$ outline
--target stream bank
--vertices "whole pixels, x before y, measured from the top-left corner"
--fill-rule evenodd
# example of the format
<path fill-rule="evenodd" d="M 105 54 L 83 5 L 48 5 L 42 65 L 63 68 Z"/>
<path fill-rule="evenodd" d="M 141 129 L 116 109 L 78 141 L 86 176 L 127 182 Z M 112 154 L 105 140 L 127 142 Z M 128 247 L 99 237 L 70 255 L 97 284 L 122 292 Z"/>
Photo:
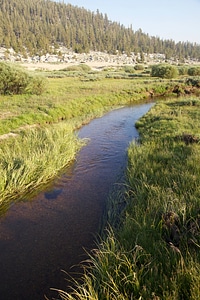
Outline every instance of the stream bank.
<path fill-rule="evenodd" d="M 110 112 L 103 117 L 94 120 L 79 130 L 79 138 L 88 138 L 89 142 L 79 153 L 76 160 L 59 179 L 55 180 L 52 185 L 29 201 L 25 199 L 21 202 L 14 204 L 0 221 L 0 246 L 1 256 L 0 260 L 1 270 L 1 276 L 0 293 L 4 299 L 9 300 L 13 299 L 18 300 L 42 300 L 45 296 L 49 298 L 56 297 L 56 292 L 49 290 L 53 288 L 66 290 L 68 283 L 65 279 L 65 274 L 60 270 L 64 270 L 72 276 L 79 270 L 76 266 L 86 258 L 85 249 L 89 251 L 94 247 L 94 241 L 100 225 L 107 198 L 110 190 L 124 172 L 126 165 L 127 155 L 126 151 L 130 141 L 138 137 L 138 133 L 134 126 L 135 122 L 150 109 L 152 103 L 126 107 Z"/>

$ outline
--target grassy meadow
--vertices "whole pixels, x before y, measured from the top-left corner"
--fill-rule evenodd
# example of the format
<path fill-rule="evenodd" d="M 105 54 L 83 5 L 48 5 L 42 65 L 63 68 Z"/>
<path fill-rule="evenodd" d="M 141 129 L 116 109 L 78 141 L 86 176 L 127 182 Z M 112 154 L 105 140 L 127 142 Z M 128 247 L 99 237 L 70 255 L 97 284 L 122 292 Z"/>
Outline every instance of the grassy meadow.
<path fill-rule="evenodd" d="M 175 81 L 163 80 L 149 77 L 149 74 L 135 73 L 137 74 L 127 73 L 126 68 L 115 69 L 111 68 L 100 71 L 93 71 L 86 66 L 82 65 L 79 67 L 73 67 L 57 71 L 33 71 L 29 77 L 34 79 L 33 72 L 36 77 L 45 79 L 45 91 L 41 94 L 26 93 L 13 95 L 13 84 L 11 87 L 10 94 L 0 95 L 0 150 L 1 154 L 0 163 L 0 211 L 5 211 L 11 201 L 16 201 L 35 190 L 56 176 L 57 172 L 65 166 L 75 157 L 77 152 L 80 148 L 81 144 L 76 135 L 75 130 L 92 119 L 114 108 L 146 99 L 153 95 L 158 95 L 171 94 L 174 86 L 178 83 Z M 38 83 L 43 82 L 39 79 L 36 79 Z M 10 81 L 12 84 L 12 77 Z"/>
<path fill-rule="evenodd" d="M 9 206 L 10 202 L 17 201 L 30 194 L 47 183 L 59 173 L 71 160 L 75 159 L 76 153 L 85 142 L 79 140 L 75 130 L 95 117 L 103 115 L 107 111 L 118 106 L 122 106 L 135 100 L 129 93 L 124 92 L 119 88 L 119 84 L 113 79 L 110 80 L 103 78 L 96 81 L 86 81 L 73 71 L 73 77 L 70 71 L 67 77 L 59 77 L 52 71 L 51 76 L 45 72 L 41 75 L 47 78 L 48 83 L 46 91 L 41 95 L 24 94 L 20 95 L 0 95 L 0 171 L 1 175 L 0 180 L 0 212 L 3 213 Z M 131 89 L 131 81 L 125 82 L 121 82 L 124 91 Z"/>
<path fill-rule="evenodd" d="M 148 69 L 132 73 L 129 68 L 112 68 L 95 71 L 83 67 L 57 71 L 36 71 L 47 79 L 47 89 L 42 94 L 0 95 L 0 212 L 3 213 L 9 206 L 11 202 L 27 197 L 50 181 L 76 157 L 76 153 L 85 144 L 76 136 L 76 130 L 82 125 L 114 108 L 137 102 L 159 97 L 168 97 L 161 100 L 143 117 L 136 123 L 140 134 L 140 142 L 131 142 L 128 152 L 128 161 L 126 179 L 123 190 L 110 197 L 107 214 L 108 225 L 97 246 L 89 255 L 82 283 L 74 283 L 72 293 L 59 291 L 60 299 L 115 300 L 146 299 L 185 300 L 200 299 L 200 188 L 200 166 L 199 162 L 200 152 L 199 144 L 200 138 L 199 126 L 200 114 L 200 106 L 199 89 L 193 89 L 194 80 L 187 81 L 187 77 L 181 76 L 175 79 L 163 79 L 150 77 Z M 176 97 L 181 94 L 191 94 L 190 97 Z"/>
<path fill-rule="evenodd" d="M 108 225 L 105 236 L 97 245 L 97 249 L 93 251 L 86 265 L 85 273 L 82 284 L 77 283 L 71 294 L 60 290 L 60 299 L 89 299 L 93 300 L 108 299 L 116 299 L 127 300 L 132 299 L 177 300 L 200 299 L 200 181 L 200 134 L 199 130 L 200 110 L 200 99 L 196 96 L 188 98 L 176 98 L 159 102 L 143 117 L 136 124 L 142 138 L 139 143 L 132 142 L 128 150 L 128 162 L 125 186 L 125 191 L 112 197 L 108 214 Z M 122 201 L 124 209 L 121 209 Z"/>

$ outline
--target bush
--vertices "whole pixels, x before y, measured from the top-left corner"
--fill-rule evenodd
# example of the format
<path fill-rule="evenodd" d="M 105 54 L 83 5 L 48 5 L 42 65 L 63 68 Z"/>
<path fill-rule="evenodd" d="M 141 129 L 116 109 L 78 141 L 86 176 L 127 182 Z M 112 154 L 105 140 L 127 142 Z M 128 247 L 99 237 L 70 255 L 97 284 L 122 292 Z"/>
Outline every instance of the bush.
<path fill-rule="evenodd" d="M 151 75 L 153 77 L 157 77 L 169 79 L 174 78 L 178 76 L 178 71 L 176 67 L 175 66 L 160 64 L 158 65 L 156 65 L 152 66 Z"/>
<path fill-rule="evenodd" d="M 12 66 L 8 64 L 1 62 L 0 65 L 0 94 L 22 94 L 25 90 L 27 86 L 29 81 L 29 77 L 25 72 L 18 68 Z"/>
<path fill-rule="evenodd" d="M 40 95 L 46 90 L 46 83 L 47 83 L 46 79 L 41 76 L 32 76 L 34 77 L 30 77 L 30 80 L 25 91 L 27 93 L 33 94 Z"/>
<path fill-rule="evenodd" d="M 188 73 L 188 67 L 182 66 L 178 68 L 179 75 L 187 75 Z"/>
<path fill-rule="evenodd" d="M 43 78 L 38 76 L 29 76 L 29 74 L 22 69 L 16 66 L 2 62 L 0 62 L 0 94 L 6 95 L 7 94 L 21 94 L 29 92 L 29 93 L 36 94 L 40 94 L 44 91 L 45 87 L 45 82 Z"/>
<path fill-rule="evenodd" d="M 86 64 L 80 64 L 80 68 L 85 72 L 90 72 L 91 70 L 90 66 L 89 66 Z"/>
<path fill-rule="evenodd" d="M 62 71 L 73 71 L 71 72 L 79 71 L 79 72 L 81 71 L 86 72 L 90 72 L 91 70 L 90 66 L 89 66 L 86 64 L 81 64 L 77 65 L 73 65 L 66 68 L 62 69 Z"/>
<path fill-rule="evenodd" d="M 196 77 L 198 78 L 189 78 L 186 80 L 186 84 L 189 85 L 191 85 L 198 88 L 200 87 L 200 78 Z"/>
<path fill-rule="evenodd" d="M 130 66 L 125 66 L 124 69 L 125 72 L 128 73 L 129 73 L 133 74 L 135 71 L 134 67 Z"/>
<path fill-rule="evenodd" d="M 199 76 L 200 74 L 200 67 L 192 67 L 188 69 L 188 75 L 193 76 Z"/>
<path fill-rule="evenodd" d="M 140 64 L 138 64 L 134 66 L 134 69 L 137 70 L 142 70 L 140 71 L 144 70 L 144 66 Z"/>

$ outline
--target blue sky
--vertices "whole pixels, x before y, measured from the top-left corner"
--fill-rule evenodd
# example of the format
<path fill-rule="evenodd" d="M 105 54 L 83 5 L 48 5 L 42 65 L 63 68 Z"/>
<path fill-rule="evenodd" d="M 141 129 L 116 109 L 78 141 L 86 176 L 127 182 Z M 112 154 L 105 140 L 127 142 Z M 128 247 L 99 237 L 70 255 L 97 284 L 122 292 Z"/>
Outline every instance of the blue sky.
<path fill-rule="evenodd" d="M 76 6 L 82 7 L 95 12 L 98 8 L 101 13 L 106 14 L 110 20 L 119 22 L 127 27 L 132 24 L 133 30 L 135 31 L 141 28 L 143 32 L 147 33 L 151 36 L 157 36 L 163 39 L 172 39 L 176 41 L 186 41 L 200 43 L 200 0 L 123 0 L 68 0 L 70 1 L 64 0 L 65 3 L 69 3 Z"/>

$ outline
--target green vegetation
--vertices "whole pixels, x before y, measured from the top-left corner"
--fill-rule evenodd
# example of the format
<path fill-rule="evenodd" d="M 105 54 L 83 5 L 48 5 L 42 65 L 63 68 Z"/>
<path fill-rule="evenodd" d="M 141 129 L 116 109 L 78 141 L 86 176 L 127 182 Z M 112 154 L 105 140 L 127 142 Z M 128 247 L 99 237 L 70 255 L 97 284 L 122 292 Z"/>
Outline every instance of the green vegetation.
<path fill-rule="evenodd" d="M 135 70 L 133 66 L 125 66 L 124 69 L 125 72 L 128 73 L 132 74 L 135 73 Z"/>
<path fill-rule="evenodd" d="M 151 75 L 153 77 L 159 77 L 168 79 L 175 78 L 178 76 L 178 71 L 176 67 L 174 66 L 170 65 L 158 64 L 160 65 L 156 65 L 152 66 L 152 70 Z"/>
<path fill-rule="evenodd" d="M 71 295 L 60 290 L 61 299 L 120 300 L 141 299 L 150 300 L 193 300 L 200 299 L 200 189 L 200 167 L 199 163 L 200 151 L 199 147 L 200 139 L 199 127 L 200 111 L 199 89 L 200 85 L 200 66 L 189 66 L 155 65 L 150 68 L 143 66 L 144 54 L 157 53 L 164 55 L 166 60 L 172 57 L 176 60 L 183 61 L 188 58 L 200 61 L 200 45 L 151 37 L 140 30 L 135 31 L 116 22 L 111 22 L 105 14 L 91 12 L 60 1 L 56 2 L 49 0 L 0 0 L 0 46 L 5 48 L 5 59 L 14 48 L 16 59 L 20 59 L 19 52 L 24 57 L 36 55 L 39 62 L 41 56 L 47 54 L 59 54 L 61 60 L 65 60 L 59 49 L 59 45 L 79 53 L 87 53 L 91 50 L 117 54 L 136 54 L 136 60 L 141 64 L 134 67 L 128 66 L 96 72 L 83 64 L 53 72 L 28 73 L 16 66 L 0 63 L 0 213 L 4 212 L 12 201 L 17 201 L 31 194 L 46 184 L 69 164 L 84 143 L 77 138 L 75 130 L 83 124 L 117 106 L 121 106 L 152 97 L 197 94 L 187 99 L 182 98 L 158 103 L 137 124 L 141 137 L 140 143 L 132 142 L 127 153 L 129 157 L 125 189 L 111 199 L 108 211 L 108 229 L 88 261 L 82 284 L 77 283 Z"/>
<path fill-rule="evenodd" d="M 0 151 L 1 155 L 0 164 L 1 179 L 0 180 L 0 202 L 1 212 L 8 208 L 10 201 L 17 201 L 36 190 L 43 186 L 53 178 L 63 168 L 73 159 L 82 144 L 74 135 L 74 130 L 90 120 L 117 106 L 121 106 L 147 97 L 147 93 L 142 93 L 141 83 L 138 83 L 138 88 L 135 93 L 131 80 L 122 80 L 119 87 L 119 81 L 106 79 L 106 73 L 102 72 L 98 72 L 99 76 L 97 81 L 87 79 L 94 76 L 88 66 L 81 64 L 78 68 L 78 73 L 81 69 L 81 75 L 71 77 L 72 73 L 77 72 L 76 67 L 72 67 L 66 70 L 59 71 L 66 74 L 64 78 L 47 78 L 48 84 L 42 95 L 32 95 L 31 93 L 19 95 L 17 90 L 12 90 L 13 95 L 0 95 Z M 8 75 L 18 73 L 14 71 L 18 69 L 9 65 L 2 64 L 8 72 Z M 54 72 L 51 74 L 45 72 L 39 74 L 42 78 L 46 76 L 54 77 Z M 26 79 L 26 72 L 19 68 L 19 72 L 21 71 Z M 36 75 L 30 74 L 31 78 L 35 78 Z"/>
<path fill-rule="evenodd" d="M 176 98 L 172 100 L 165 100 L 155 105 L 150 112 L 136 123 L 142 137 L 140 143 L 132 142 L 127 153 L 129 157 L 126 181 L 122 190 L 110 200 L 107 219 L 109 224 L 105 237 L 98 245 L 98 249 L 94 251 L 89 260 L 90 267 L 86 267 L 82 285 L 78 283 L 72 294 L 60 291 L 61 299 L 138 299 L 191 300 L 200 298 L 199 274 L 200 260 L 199 250 L 200 244 L 200 233 L 199 188 L 200 184 L 199 149 L 200 136 L 199 132 L 200 104 L 199 97 L 194 95 L 189 98 Z M 84 143 L 77 138 L 75 130 L 93 118 L 101 115 L 115 107 L 128 104 L 155 96 L 163 96 L 199 93 L 199 77 L 182 74 L 179 78 L 170 80 L 150 77 L 151 69 L 132 70 L 126 67 L 106 69 L 96 73 L 85 65 L 80 66 L 53 72 L 39 72 L 42 76 L 47 77 L 48 84 L 42 95 L 24 94 L 0 95 L 0 102 L 0 205 L 2 214 L 9 206 L 11 201 L 17 201 L 31 194 L 46 184 L 69 164 Z"/>
<path fill-rule="evenodd" d="M 148 70 L 131 70 L 124 67 L 103 70 L 96 72 L 84 64 L 53 72 L 39 71 L 41 72 L 27 74 L 22 68 L 1 63 L 2 71 L 1 76 L 8 79 L 7 85 L 10 89 L 5 94 L 0 96 L 0 151 L 2 155 L 0 162 L 1 179 L 0 186 L 1 206 L 8 206 L 10 201 L 18 200 L 28 193 L 42 186 L 58 173 L 70 160 L 74 158 L 80 146 L 80 142 L 74 136 L 73 131 L 90 120 L 105 113 L 115 107 L 128 104 L 155 96 L 163 96 L 199 92 L 199 81 L 198 77 L 185 78 L 177 80 L 155 79 L 149 76 Z M 34 96 L 30 91 L 31 84 L 35 91 L 43 91 L 42 95 L 38 92 Z M 44 169 L 47 163 L 44 158 L 49 156 L 48 160 L 52 167 Z M 39 85 L 35 84 L 35 77 L 37 84 L 38 78 L 42 78 L 41 90 Z M 43 82 L 47 82 L 46 90 L 43 90 Z M 49 150 L 57 159 L 50 158 Z M 63 132 L 66 132 L 67 138 L 63 141 Z M 66 158 L 64 162 L 63 158 L 64 152 Z M 23 92 L 28 94 L 18 94 Z"/>
<path fill-rule="evenodd" d="M 135 70 L 143 70 L 144 68 L 144 66 L 140 64 L 136 64 L 134 67 Z"/>
<path fill-rule="evenodd" d="M 77 282 L 71 294 L 61 291 L 59 296 L 63 299 L 90 299 L 94 300 L 105 299 L 119 299 L 123 300 L 133 299 L 192 300 L 200 299 L 200 249 L 200 167 L 199 163 L 200 147 L 199 121 L 200 117 L 200 98 L 192 97 L 188 99 L 182 98 L 163 101 L 157 104 L 142 118 L 138 121 L 137 126 L 141 135 L 140 143 L 133 142 L 130 146 L 128 152 L 129 159 L 128 164 L 125 191 L 111 199 L 108 214 L 109 225 L 106 236 L 98 245 L 98 249 L 94 250 L 89 260 L 89 267 L 86 266 L 82 285 Z"/>
<path fill-rule="evenodd" d="M 188 58 L 198 60 L 200 59 L 200 45 L 187 42 L 176 42 L 172 40 L 163 40 L 158 37 L 151 37 L 147 34 L 143 33 L 141 29 L 137 30 L 131 27 L 127 28 L 117 22 L 109 20 L 107 15 L 98 11 L 94 13 L 83 8 L 64 3 L 64 1 L 38 0 L 0 0 L 0 46 L 6 48 L 5 57 L 10 52 L 10 48 L 13 48 L 17 54 L 20 53 L 25 57 L 35 55 L 39 56 L 49 53 L 58 53 L 63 60 L 62 54 L 59 50 L 59 44 L 78 53 L 87 53 L 90 51 L 99 51 L 116 54 L 123 53 L 127 54 L 136 53 L 137 61 L 143 62 L 144 58 L 144 53 L 162 53 L 167 59 L 173 57 L 182 61 Z"/>
<path fill-rule="evenodd" d="M 74 134 L 72 125 L 64 122 L 43 128 L 32 127 L 24 129 L 13 137 L 7 137 L 6 142 L 0 141 L 0 171 L 1 175 L 0 180 L 0 199 L 1 213 L 8 208 L 10 201 L 19 200 L 27 195 L 31 195 L 35 191 L 43 185 L 43 186 L 51 179 L 55 178 L 62 169 L 75 158 L 75 154 L 80 148 L 84 144 L 80 142 Z"/>
<path fill-rule="evenodd" d="M 151 68 L 151 76 L 154 77 L 158 77 L 163 78 L 170 79 L 178 77 L 178 75 L 186 76 L 187 75 L 194 77 L 192 76 L 200 76 L 200 67 L 197 65 L 192 67 L 186 66 L 177 66 L 166 64 L 160 64 L 156 65 L 153 65 Z M 135 68 L 136 69 L 140 69 L 141 71 L 140 65 L 136 65 Z"/>
<path fill-rule="evenodd" d="M 0 62 L 0 94 L 6 95 L 7 94 L 22 94 L 27 93 L 41 95 L 44 91 L 46 86 L 45 84 L 46 82 L 44 78 L 40 76 L 31 76 L 21 68 L 14 65 L 9 64 L 2 62 Z"/>
<path fill-rule="evenodd" d="M 200 76 L 200 67 L 192 67 L 188 69 L 188 75 L 193 76 Z"/>
<path fill-rule="evenodd" d="M 69 71 L 67 72 L 72 71 L 86 72 L 90 72 L 91 70 L 91 69 L 88 65 L 84 64 L 78 64 L 80 65 L 75 65 L 67 67 L 64 69 L 61 70 L 64 71 Z"/>

